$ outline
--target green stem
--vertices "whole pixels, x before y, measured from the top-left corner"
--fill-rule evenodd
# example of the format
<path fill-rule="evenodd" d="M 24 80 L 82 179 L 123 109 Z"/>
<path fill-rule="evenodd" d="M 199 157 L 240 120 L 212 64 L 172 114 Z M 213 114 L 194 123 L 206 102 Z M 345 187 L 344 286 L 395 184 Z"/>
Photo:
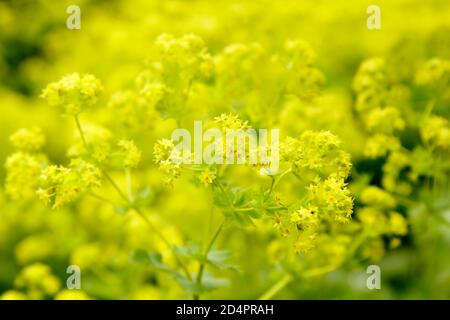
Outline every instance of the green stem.
<path fill-rule="evenodd" d="M 273 211 L 284 210 L 288 210 L 288 208 L 283 206 L 272 206 L 274 207 L 269 207 L 263 208 L 266 210 Z M 250 207 L 246 208 L 237 208 L 233 210 L 236 212 L 247 212 L 257 210 L 257 209 L 253 207 Z"/>
<path fill-rule="evenodd" d="M 91 151 L 90 146 L 88 144 L 83 131 L 80 122 L 79 117 L 80 116 L 76 115 L 74 117 L 77 128 L 79 132 L 80 136 L 81 139 L 83 144 L 88 152 Z"/>
<path fill-rule="evenodd" d="M 292 276 L 290 274 L 286 274 L 260 297 L 259 300 L 269 300 L 285 287 L 285 286 L 293 280 Z"/>
<path fill-rule="evenodd" d="M 109 174 L 107 171 L 102 168 L 101 169 L 103 175 L 108 181 L 115 190 L 123 200 L 127 203 L 131 203 L 130 199 L 125 194 L 116 183 Z"/>
<path fill-rule="evenodd" d="M 231 209 L 235 211 L 233 201 L 230 199 L 228 194 L 221 183 L 217 180 L 215 180 L 215 184 L 221 191 L 224 195 L 228 202 Z"/>
<path fill-rule="evenodd" d="M 147 224 L 149 228 L 171 251 L 176 260 L 179 267 L 181 267 L 186 277 L 190 280 L 193 280 L 187 268 L 181 260 L 176 252 L 174 248 L 161 232 L 157 229 L 140 208 L 136 207 L 132 201 L 126 196 L 114 181 L 106 171 L 102 170 L 104 175 L 106 178 L 121 197 L 134 209 Z"/>
<path fill-rule="evenodd" d="M 268 192 L 269 195 L 272 193 L 274 184 L 275 182 L 275 178 L 272 176 L 270 176 L 271 180 L 271 184 Z"/>
<path fill-rule="evenodd" d="M 429 101 L 426 106 L 424 112 L 424 117 L 426 118 L 430 116 L 432 112 L 436 102 L 435 99 L 433 99 Z"/>
<path fill-rule="evenodd" d="M 276 181 L 272 183 L 271 187 L 269 191 L 269 194 L 273 193 L 272 192 L 283 178 L 288 174 L 292 172 L 292 168 L 290 168 L 288 169 L 282 173 L 280 175 Z"/>
<path fill-rule="evenodd" d="M 139 208 L 135 206 L 131 199 L 123 192 L 117 184 L 108 173 L 105 169 L 99 166 L 101 171 L 104 176 L 123 200 L 133 208 L 141 217 L 147 224 L 151 231 L 153 231 L 161 240 L 171 251 L 175 259 L 177 264 L 183 271 L 188 279 L 192 281 L 192 278 L 187 268 L 181 260 L 176 252 L 174 248 L 171 244 L 165 237 L 153 224 Z M 78 116 L 75 116 L 75 121 L 81 138 L 84 145 L 87 150 L 91 150 L 85 138 Z"/>
<path fill-rule="evenodd" d="M 253 211 L 256 209 L 252 207 L 248 207 L 250 208 L 237 208 L 233 210 L 236 212 L 244 212 Z"/>
<path fill-rule="evenodd" d="M 200 264 L 197 275 L 196 280 L 197 287 L 201 286 L 203 274 L 204 274 L 205 262 L 210 251 L 222 230 L 224 226 L 225 220 L 223 220 L 214 234 L 207 246 L 203 254 L 203 258 L 201 263 Z M 199 300 L 200 296 L 199 294 L 194 294 L 193 299 L 195 300 Z"/>
<path fill-rule="evenodd" d="M 302 275 L 302 278 L 309 278 L 318 276 L 329 273 L 335 270 L 340 267 L 354 255 L 356 251 L 364 241 L 367 236 L 364 232 L 357 238 L 356 238 L 353 244 L 349 249 L 348 254 L 348 259 L 346 259 L 340 263 L 317 268 L 305 271 Z M 259 300 L 266 300 L 270 299 L 283 289 L 285 286 L 293 280 L 293 278 L 290 274 L 286 274 L 260 297 Z"/>

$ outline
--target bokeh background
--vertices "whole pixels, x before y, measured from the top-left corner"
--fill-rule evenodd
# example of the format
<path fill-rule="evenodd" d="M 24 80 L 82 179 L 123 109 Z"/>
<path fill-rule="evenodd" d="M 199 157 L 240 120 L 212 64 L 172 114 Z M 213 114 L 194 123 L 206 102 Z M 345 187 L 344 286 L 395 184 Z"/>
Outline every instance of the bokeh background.
<path fill-rule="evenodd" d="M 105 90 L 98 105 L 106 107 L 113 92 L 134 88 L 136 78 L 152 55 L 154 41 L 162 32 L 180 36 L 193 32 L 201 37 L 212 55 L 220 54 L 224 48 L 233 43 L 259 43 L 268 52 L 276 52 L 290 39 L 302 39 L 308 42 L 317 54 L 316 66 L 327 78 L 317 101 L 285 106 L 279 110 L 277 125 L 289 135 L 296 135 L 306 129 L 328 129 L 341 138 L 345 149 L 352 155 L 353 170 L 350 185 L 355 198 L 355 213 L 366 205 L 359 200 L 360 192 L 370 184 L 382 188 L 383 167 L 389 156 L 369 157 L 363 153 L 368 134 L 359 121 L 355 105 L 357 96 L 352 85 L 361 62 L 378 56 L 386 61 L 392 81 L 408 89 L 408 97 L 399 108 L 406 114 L 422 114 L 426 104 L 421 99 L 438 101 L 433 112 L 444 121 L 439 156 L 428 149 L 421 158 L 424 169 L 418 173 L 409 193 L 397 196 L 395 191 L 388 190 L 396 200 L 396 208 L 408 222 L 408 233 L 399 237 L 401 244 L 391 245 L 391 239 L 383 235 L 366 247 L 378 246 L 377 253 L 364 254 L 364 250 L 338 268 L 320 276 L 290 282 L 274 297 L 289 299 L 339 298 L 372 299 L 450 299 L 450 216 L 448 184 L 449 145 L 448 124 L 450 101 L 448 93 L 415 86 L 417 74 L 430 59 L 438 58 L 448 64 L 439 75 L 444 91 L 449 90 L 450 28 L 450 6 L 447 0 L 349 1 L 269 1 L 149 0 L 119 1 L 115 0 L 53 1 L 2 0 L 0 4 L 0 163 L 4 163 L 13 150 L 8 139 L 18 128 L 40 126 L 46 135 L 45 153 L 53 163 L 67 164 L 66 150 L 74 140 L 74 125 L 39 97 L 46 85 L 72 72 L 91 73 L 101 80 Z M 176 283 L 148 267 L 140 266 L 130 260 L 130 253 L 137 248 L 161 246 L 137 216 L 119 214 L 115 209 L 85 197 L 64 209 L 52 210 L 35 200 L 13 201 L 5 192 L 6 169 L 0 166 L 0 298 L 17 298 L 167 299 L 190 297 Z M 148 209 L 162 229 L 174 242 L 201 241 L 207 236 L 205 225 L 220 219 L 219 211 L 207 222 L 207 213 L 211 210 L 208 191 L 183 180 L 168 191 L 161 182 L 161 177 L 151 159 L 153 142 L 169 135 L 176 122 L 156 116 L 149 129 L 130 134 L 143 152 L 144 168 L 137 173 L 140 187 L 149 186 L 152 196 Z M 231 281 L 229 285 L 206 294 L 205 298 L 259 298 L 284 272 L 271 257 L 270 229 L 259 226 L 240 229 L 228 228 L 217 245 L 230 250 L 233 262 L 241 271 L 219 271 Z M 398 139 L 409 151 L 421 145 L 420 117 L 412 119 Z M 68 264 L 80 265 L 82 272 L 82 291 L 64 291 Z M 381 265 L 382 290 L 366 289 L 366 267 L 371 264 Z M 81 9 L 81 30 L 68 30 L 66 7 L 76 3 Z M 366 8 L 375 3 L 381 8 L 381 30 L 368 30 Z M 431 185 L 435 166 L 439 166 L 440 183 Z M 241 176 L 245 183 L 252 185 L 250 176 Z M 95 120 L 106 118 L 102 114 L 93 116 Z M 203 112 L 198 112 L 187 116 L 188 120 Z M 237 111 L 223 107 L 221 111 Z M 294 192 L 288 186 L 285 192 Z"/>

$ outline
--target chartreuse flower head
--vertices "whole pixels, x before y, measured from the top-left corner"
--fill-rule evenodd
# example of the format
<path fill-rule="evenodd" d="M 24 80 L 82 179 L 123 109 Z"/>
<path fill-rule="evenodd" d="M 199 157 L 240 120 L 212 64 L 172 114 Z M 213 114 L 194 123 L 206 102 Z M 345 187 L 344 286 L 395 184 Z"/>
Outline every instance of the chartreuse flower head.
<path fill-rule="evenodd" d="M 397 108 L 393 107 L 389 107 L 381 108 L 377 107 L 369 112 L 365 118 L 365 122 L 368 132 L 376 132 L 390 134 L 397 130 L 402 130 L 405 126 L 405 122 L 402 118 L 400 112 Z"/>
<path fill-rule="evenodd" d="M 23 200 L 32 198 L 35 192 L 37 184 L 40 174 L 41 168 L 45 163 L 45 158 L 40 157 L 24 152 L 16 152 L 8 157 L 6 161 L 5 167 L 7 175 L 5 189 L 7 195 L 14 200 Z"/>
<path fill-rule="evenodd" d="M 92 188 L 101 186 L 101 171 L 92 164 L 79 160 L 72 160 L 72 161 L 69 167 L 52 165 L 45 168 L 40 175 L 39 186 L 37 193 L 40 199 L 45 203 L 49 205 L 54 209 L 57 209 L 75 200 L 84 192 L 88 191 Z"/>
<path fill-rule="evenodd" d="M 45 142 L 45 137 L 41 129 L 36 127 L 31 129 L 20 129 L 9 138 L 12 145 L 17 151 L 8 157 L 5 164 L 6 174 L 6 179 L 5 190 L 7 195 L 13 200 L 28 200 L 32 198 L 35 192 L 39 177 L 41 168 L 46 165 L 47 160 L 45 156 L 39 152 Z"/>
<path fill-rule="evenodd" d="M 396 204 L 395 198 L 389 193 L 375 186 L 369 186 L 362 191 L 361 196 L 361 202 L 364 204 L 380 208 L 394 208 Z"/>
<path fill-rule="evenodd" d="M 245 121 L 241 120 L 237 114 L 221 114 L 221 115 L 214 118 L 214 122 L 221 130 L 225 132 L 228 129 L 238 129 L 245 130 L 250 129 L 250 127 L 248 123 L 248 121 Z"/>
<path fill-rule="evenodd" d="M 155 55 L 149 60 L 148 67 L 138 76 L 137 81 L 140 96 L 146 101 L 148 106 L 157 110 L 165 118 L 171 118 L 180 119 L 187 111 L 187 101 L 191 92 L 191 89 L 195 83 L 205 83 L 211 81 L 214 71 L 214 65 L 213 60 L 204 42 L 200 37 L 193 34 L 188 34 L 178 38 L 169 34 L 162 34 L 155 40 L 154 51 Z"/>
<path fill-rule="evenodd" d="M 30 299 L 40 299 L 47 298 L 57 293 L 61 285 L 59 279 L 54 275 L 53 275 L 50 267 L 44 264 L 40 263 L 35 263 L 24 268 L 20 273 L 15 280 L 15 287 L 25 291 Z"/>
<path fill-rule="evenodd" d="M 89 109 L 98 101 L 99 96 L 103 89 L 99 80 L 92 75 L 88 74 L 81 75 L 77 73 L 73 73 L 63 77 L 61 80 L 50 84 L 43 90 L 41 97 L 47 100 L 49 105 L 60 108 L 65 114 L 76 116 L 76 115 Z"/>
<path fill-rule="evenodd" d="M 124 167 L 127 168 L 136 168 L 139 164 L 141 160 L 142 154 L 142 153 L 137 147 L 132 140 L 120 140 L 117 145 L 118 145 L 119 151 L 119 155 L 122 161 L 121 161 Z"/>
<path fill-rule="evenodd" d="M 104 163 L 112 153 L 113 143 L 113 135 L 111 131 L 103 127 L 89 123 L 88 123 L 83 126 L 83 133 L 84 141 L 80 135 L 79 131 L 75 131 L 74 136 L 76 140 L 74 144 L 68 149 L 67 155 L 71 158 L 87 158 L 92 159 L 98 163 Z"/>
<path fill-rule="evenodd" d="M 331 221 L 335 221 L 341 223 L 346 223 L 350 221 L 353 207 L 353 199 L 347 185 L 344 181 L 344 179 L 335 174 L 331 174 L 326 180 L 311 184 L 308 188 L 308 197 L 312 203 L 317 205 L 322 218 Z"/>
<path fill-rule="evenodd" d="M 447 85 L 450 80 L 450 60 L 446 60 L 437 58 L 432 58 L 426 62 L 422 68 L 417 72 L 416 77 L 416 83 L 422 85 L 426 85 L 438 87 L 439 86 Z"/>
<path fill-rule="evenodd" d="M 33 127 L 35 128 L 29 129 L 23 128 L 19 130 L 10 137 L 10 142 L 13 147 L 18 150 L 29 151 L 36 151 L 42 148 L 45 143 L 45 137 L 41 129 L 37 127 Z"/>
<path fill-rule="evenodd" d="M 421 124 L 420 131 L 423 141 L 430 146 L 438 148 L 444 150 L 448 150 L 450 147 L 450 125 L 448 120 L 442 117 L 432 115 L 434 116 L 429 117 Z"/>
<path fill-rule="evenodd" d="M 306 253 L 316 246 L 317 242 L 326 231 L 326 226 L 347 223 L 351 220 L 353 209 L 353 199 L 345 181 L 349 175 L 351 167 L 350 155 L 339 147 L 341 143 L 337 137 L 328 131 L 313 131 L 307 130 L 298 139 L 289 137 L 281 145 L 281 157 L 290 167 L 287 172 L 292 172 L 299 180 L 304 189 L 304 196 L 298 201 L 275 215 L 275 225 L 282 235 L 293 238 L 294 248 L 297 253 Z"/>
<path fill-rule="evenodd" d="M 176 178 L 178 178 L 181 172 L 181 166 L 178 160 L 177 153 L 178 152 L 174 152 L 175 148 L 174 142 L 169 139 L 162 139 L 155 143 L 153 153 L 153 158 L 155 163 L 157 164 L 164 174 L 164 182 L 168 185 L 172 185 Z"/>
<path fill-rule="evenodd" d="M 207 186 L 213 183 L 216 178 L 216 173 L 208 169 L 206 170 L 201 172 L 199 176 L 199 181 L 205 186 Z"/>
<path fill-rule="evenodd" d="M 319 131 L 319 132 L 308 130 L 303 133 L 299 139 L 288 137 L 281 146 L 280 152 L 283 159 L 292 165 L 293 171 L 299 173 L 312 172 L 313 175 L 319 175 L 325 177 L 332 173 L 336 173 L 341 177 L 345 178 L 349 175 L 351 167 L 350 159 L 350 155 L 340 148 L 341 141 L 329 131 Z"/>
<path fill-rule="evenodd" d="M 288 40 L 285 45 L 285 50 L 293 64 L 304 65 L 308 66 L 312 65 L 316 62 L 317 58 L 317 54 L 313 49 L 310 44 L 303 40 L 297 39 L 292 40 Z"/>
<path fill-rule="evenodd" d="M 199 36 L 192 34 L 183 35 L 183 37 L 177 38 L 169 34 L 162 34 L 156 39 L 155 46 L 161 55 L 162 63 L 162 67 L 167 76 L 169 72 L 178 71 L 183 72 L 182 76 L 186 76 L 190 78 L 205 79 L 211 77 L 213 70 L 213 63 L 212 58 L 209 54 L 203 40 Z"/>

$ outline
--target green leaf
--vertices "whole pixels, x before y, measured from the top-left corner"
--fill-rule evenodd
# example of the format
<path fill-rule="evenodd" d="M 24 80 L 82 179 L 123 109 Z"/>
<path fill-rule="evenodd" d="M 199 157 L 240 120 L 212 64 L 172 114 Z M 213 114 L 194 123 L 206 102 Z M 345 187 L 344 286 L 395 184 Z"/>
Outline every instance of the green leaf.
<path fill-rule="evenodd" d="M 151 251 L 147 251 L 142 249 L 138 249 L 133 252 L 131 258 L 133 262 L 140 264 L 145 264 L 150 266 L 159 271 L 167 273 L 177 278 L 180 277 L 184 277 L 182 274 L 173 268 L 165 264 L 162 260 L 162 255 L 158 252 Z"/>
<path fill-rule="evenodd" d="M 131 261 L 138 264 L 150 264 L 150 260 L 149 257 L 148 252 L 142 249 L 138 249 L 134 251 L 133 251 L 131 255 Z"/>
<path fill-rule="evenodd" d="M 230 285 L 230 281 L 228 279 L 222 278 L 218 278 L 209 273 L 205 273 L 203 279 L 200 290 L 203 292 L 208 291 L 212 291 L 221 288 L 227 287 Z"/>
<path fill-rule="evenodd" d="M 191 243 L 186 246 L 176 246 L 175 249 L 176 252 L 186 257 L 194 259 L 198 261 L 202 261 L 203 259 L 203 255 L 202 248 L 199 244 L 195 243 Z"/>
<path fill-rule="evenodd" d="M 221 270 L 228 270 L 239 271 L 238 267 L 234 265 L 225 262 L 230 259 L 231 255 L 229 251 L 227 250 L 218 250 L 212 249 L 208 254 L 206 259 L 208 263 Z"/>
<path fill-rule="evenodd" d="M 201 263 L 207 264 L 221 270 L 230 270 L 239 271 L 238 267 L 226 262 L 230 259 L 231 255 L 228 250 L 223 250 L 211 249 L 208 253 L 206 259 L 204 256 L 202 247 L 198 243 L 193 243 L 183 247 L 175 247 L 175 251 L 179 254 L 185 257 L 192 259 Z"/>

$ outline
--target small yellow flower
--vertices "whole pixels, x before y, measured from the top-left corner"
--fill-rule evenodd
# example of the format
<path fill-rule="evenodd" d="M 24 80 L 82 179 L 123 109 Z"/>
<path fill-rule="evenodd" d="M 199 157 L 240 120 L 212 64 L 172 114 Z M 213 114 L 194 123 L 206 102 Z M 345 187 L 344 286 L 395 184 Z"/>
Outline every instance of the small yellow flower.
<path fill-rule="evenodd" d="M 199 179 L 201 183 L 205 186 L 207 186 L 213 183 L 216 178 L 216 173 L 209 170 L 204 170 L 206 171 L 201 172 L 199 176 Z"/>

